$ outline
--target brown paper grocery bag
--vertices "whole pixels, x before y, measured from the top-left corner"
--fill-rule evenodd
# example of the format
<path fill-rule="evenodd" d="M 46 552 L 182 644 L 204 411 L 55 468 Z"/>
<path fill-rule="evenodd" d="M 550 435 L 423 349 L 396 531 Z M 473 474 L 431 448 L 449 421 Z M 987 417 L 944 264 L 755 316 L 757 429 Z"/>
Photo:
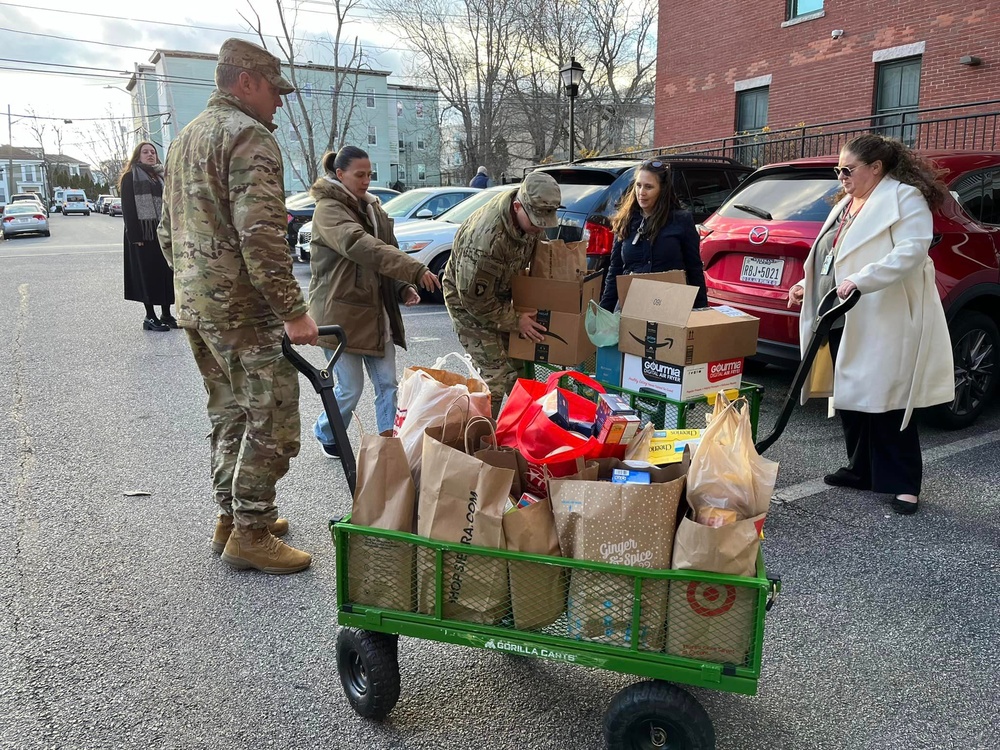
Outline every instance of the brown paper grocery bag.
<path fill-rule="evenodd" d="M 671 581 L 668 605 L 666 651 L 673 654 L 706 661 L 744 665 L 750 645 L 758 593 L 756 589 L 697 581 Z M 755 576 L 759 542 L 759 531 L 766 516 L 759 516 L 714 528 L 700 524 L 686 517 L 680 522 L 675 539 L 672 568 L 684 570 L 697 570 L 743 576 Z"/>
<path fill-rule="evenodd" d="M 522 630 L 540 629 L 554 622 L 566 610 L 566 569 L 561 566 L 521 561 L 508 561 L 511 602 L 515 627 Z M 534 504 L 503 514 L 503 528 L 508 550 L 560 557 L 560 547 L 550 500 L 544 497 Z"/>
<path fill-rule="evenodd" d="M 353 525 L 411 533 L 415 531 L 415 489 L 401 442 L 390 430 L 377 435 L 362 433 L 357 455 L 357 479 L 351 519 Z M 348 572 L 349 600 L 354 603 L 410 612 L 414 611 L 414 545 L 358 534 L 350 534 L 348 545 Z"/>
<path fill-rule="evenodd" d="M 587 242 L 582 241 L 574 242 L 566 242 L 559 239 L 554 240 L 543 240 L 538 242 L 531 260 L 529 276 L 568 281 L 583 281 L 587 274 Z"/>
<path fill-rule="evenodd" d="M 502 517 L 514 477 L 513 470 L 493 467 L 436 438 L 434 430 L 425 431 L 423 449 L 423 466 L 417 526 L 419 535 L 448 542 L 497 549 L 505 548 Z M 446 553 L 444 559 L 443 617 L 484 624 L 496 623 L 509 611 L 509 594 L 506 559 Z M 417 583 L 418 611 L 433 615 L 435 603 L 434 551 L 422 547 L 417 553 Z"/>
<path fill-rule="evenodd" d="M 651 569 L 666 569 L 670 567 L 677 511 L 685 484 L 687 463 L 651 469 L 651 484 L 613 484 L 607 481 L 596 481 L 588 477 L 608 478 L 613 469 L 626 467 L 616 459 L 602 459 L 588 465 L 587 469 L 575 478 L 549 480 L 549 487 L 560 545 L 564 555 L 576 558 Z M 634 578 L 574 569 L 571 574 L 567 607 L 569 635 L 627 647 L 632 643 L 632 608 L 634 596 Z M 639 648 L 656 651 L 662 650 L 667 605 L 668 581 L 647 581 L 642 585 Z"/>

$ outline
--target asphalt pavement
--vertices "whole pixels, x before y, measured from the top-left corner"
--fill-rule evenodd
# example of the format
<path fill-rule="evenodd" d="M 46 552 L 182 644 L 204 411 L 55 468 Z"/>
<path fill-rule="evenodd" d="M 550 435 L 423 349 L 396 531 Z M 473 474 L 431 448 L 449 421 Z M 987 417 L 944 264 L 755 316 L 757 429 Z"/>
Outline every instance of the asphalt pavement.
<path fill-rule="evenodd" d="M 309 572 L 283 578 L 230 570 L 213 555 L 208 544 L 216 515 L 210 501 L 205 396 L 182 332 L 144 332 L 142 306 L 122 300 L 121 218 L 52 216 L 52 237 L 0 242 L 0 247 L 0 447 L 0 749 L 245 748 L 599 750 L 603 712 L 612 696 L 633 677 L 404 638 L 399 643 L 404 692 L 395 710 L 382 725 L 362 720 L 348 706 L 337 677 L 334 556 L 325 522 L 351 506 L 340 465 L 323 457 L 310 434 L 320 400 L 303 380 L 303 450 L 279 488 L 279 506 L 293 526 L 287 541 L 316 555 Z M 819 403 L 797 410 L 785 435 L 767 454 L 781 462 L 778 493 L 765 526 L 767 567 L 782 576 L 784 591 L 768 618 L 759 694 L 752 698 L 694 689 L 714 721 L 720 750 L 768 749 L 983 750 L 996 747 L 999 575 L 1000 404 L 963 433 L 921 429 L 927 462 L 921 509 L 915 517 L 898 517 L 877 495 L 827 488 L 816 480 L 844 460 L 839 426 Z M 458 347 L 443 307 L 422 305 L 404 312 L 410 345 L 398 363 L 427 365 Z M 765 387 L 761 429 L 766 432 L 783 399 L 791 374 L 770 368 L 747 376 Z M 358 412 L 366 427 L 375 422 L 370 386 Z M 296 265 L 296 274 L 307 287 L 308 267 Z"/>

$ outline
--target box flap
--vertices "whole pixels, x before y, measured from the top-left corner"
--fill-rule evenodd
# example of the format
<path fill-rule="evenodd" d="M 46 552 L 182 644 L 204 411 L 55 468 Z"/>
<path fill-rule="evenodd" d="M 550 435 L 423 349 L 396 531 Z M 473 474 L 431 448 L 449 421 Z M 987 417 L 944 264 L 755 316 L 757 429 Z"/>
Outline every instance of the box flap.
<path fill-rule="evenodd" d="M 682 327 L 686 325 L 691 314 L 698 291 L 697 287 L 650 280 L 640 278 L 636 278 L 632 280 L 629 292 L 622 309 L 622 318 L 630 318 Z"/>
<path fill-rule="evenodd" d="M 660 281 L 677 284 L 686 285 L 686 273 L 682 270 L 674 270 L 670 271 L 644 274 L 623 274 L 618 276 L 616 280 L 619 304 L 623 304 L 627 296 L 629 288 L 633 280 L 640 279 Z"/>

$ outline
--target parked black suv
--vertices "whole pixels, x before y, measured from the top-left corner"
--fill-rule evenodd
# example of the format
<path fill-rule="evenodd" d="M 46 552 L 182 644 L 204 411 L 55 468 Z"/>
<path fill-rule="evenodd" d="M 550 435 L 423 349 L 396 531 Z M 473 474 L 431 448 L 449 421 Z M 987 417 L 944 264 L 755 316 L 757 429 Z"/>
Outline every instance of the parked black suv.
<path fill-rule="evenodd" d="M 589 230 L 588 263 L 590 270 L 602 270 L 608 266 L 613 242 L 610 221 L 624 192 L 633 181 L 635 172 L 643 160 L 626 158 L 595 158 L 557 166 L 540 167 L 535 170 L 551 175 L 561 187 L 562 205 L 558 212 L 560 226 L 549 232 L 550 236 L 568 241 L 580 241 L 584 229 Z M 675 191 L 682 206 L 693 213 L 695 224 L 701 223 L 718 208 L 746 176 L 754 170 L 726 157 L 695 155 L 658 155 L 652 158 L 667 163 L 670 167 Z"/>

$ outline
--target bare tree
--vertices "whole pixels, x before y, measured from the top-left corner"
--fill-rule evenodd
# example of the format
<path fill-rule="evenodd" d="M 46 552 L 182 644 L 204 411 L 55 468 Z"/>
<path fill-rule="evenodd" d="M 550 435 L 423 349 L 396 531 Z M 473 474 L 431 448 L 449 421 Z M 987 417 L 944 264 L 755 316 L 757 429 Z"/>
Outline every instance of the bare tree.
<path fill-rule="evenodd" d="M 351 42 L 343 42 L 344 28 L 354 10 L 361 4 L 361 0 L 329 0 L 328 4 L 333 10 L 333 33 L 313 38 L 317 52 L 328 53 L 331 61 L 328 72 L 333 74 L 320 85 L 319 69 L 302 66 L 302 44 L 296 32 L 298 8 L 286 9 L 280 0 L 274 0 L 282 32 L 273 38 L 288 69 L 289 80 L 297 91 L 287 96 L 284 110 L 291 126 L 291 133 L 275 133 L 287 153 L 293 173 L 302 184 L 311 185 L 319 175 L 319 161 L 325 151 L 336 150 L 347 141 L 356 108 L 358 76 L 369 65 L 368 57 L 356 36 Z M 259 15 L 251 2 L 247 2 L 255 19 L 241 15 L 256 33 L 264 47 L 268 47 Z"/>
<path fill-rule="evenodd" d="M 117 185 L 118 179 L 130 157 L 136 134 L 127 127 L 129 120 L 115 115 L 110 104 L 106 111 L 107 117 L 93 122 L 86 131 L 81 129 L 80 136 L 84 141 L 81 145 L 87 158 L 108 185 Z"/>

